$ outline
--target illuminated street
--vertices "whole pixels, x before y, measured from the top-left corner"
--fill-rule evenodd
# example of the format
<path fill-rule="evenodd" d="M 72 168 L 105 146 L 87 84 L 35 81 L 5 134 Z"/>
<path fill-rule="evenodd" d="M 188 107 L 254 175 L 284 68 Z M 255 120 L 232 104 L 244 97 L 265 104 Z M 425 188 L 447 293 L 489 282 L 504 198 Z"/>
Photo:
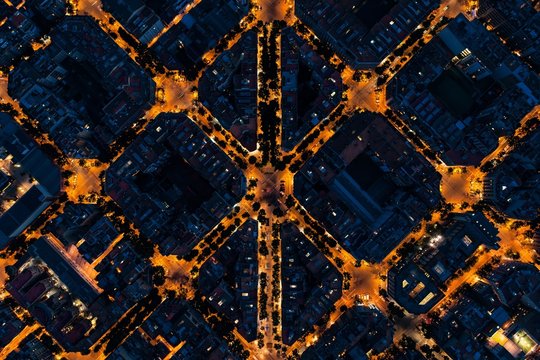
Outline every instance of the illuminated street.
<path fill-rule="evenodd" d="M 496 147 L 476 165 L 446 165 L 443 151 L 436 148 L 412 126 L 422 121 L 397 110 L 388 99 L 394 96 L 388 84 L 408 65 L 422 47 L 430 43 L 449 22 L 463 15 L 472 21 L 479 3 L 471 1 L 444 0 L 415 27 L 418 37 L 407 36 L 373 68 L 359 70 L 337 52 L 328 54 L 318 43 L 327 44 L 295 14 L 295 0 L 264 0 L 247 2 L 252 6 L 236 28 L 203 53 L 191 79 L 183 70 L 166 69 L 153 51 L 160 39 L 183 23 L 203 0 L 192 1 L 144 45 L 104 8 L 100 0 L 73 0 L 77 15 L 89 15 L 120 49 L 149 76 L 155 86 L 154 99 L 127 128 L 103 147 L 107 149 L 100 158 L 69 157 L 37 121 L 26 115 L 22 102 L 8 95 L 8 73 L 0 72 L 0 104 L 14 113 L 13 120 L 23 128 L 33 130 L 30 135 L 37 144 L 44 146 L 62 173 L 61 192 L 38 215 L 35 225 L 27 226 L 0 254 L 0 300 L 12 299 L 18 316 L 35 317 L 31 310 L 12 295 L 22 290 L 9 285 L 15 276 L 24 277 L 15 267 L 25 269 L 36 264 L 23 256 L 37 239 L 43 239 L 98 296 L 115 311 L 106 326 L 93 321 L 82 333 L 98 331 L 87 338 L 88 351 L 67 349 L 48 326 L 34 319 L 0 350 L 1 360 L 18 351 L 31 334 L 46 334 L 60 350 L 54 358 L 74 360 L 107 359 L 114 351 L 126 351 L 130 341 L 144 341 L 163 350 L 163 359 L 183 358 L 185 350 L 194 345 L 183 339 L 174 344 L 165 332 L 149 333 L 150 322 L 169 300 L 186 299 L 213 331 L 228 321 L 211 297 L 201 295 L 201 268 L 207 261 L 223 272 L 214 258 L 218 250 L 251 219 L 258 222 L 256 278 L 256 340 L 248 341 L 235 322 L 220 348 L 236 348 L 236 358 L 265 359 L 299 359 L 306 350 L 318 344 L 331 327 L 358 307 L 379 311 L 392 328 L 386 350 L 366 355 L 371 359 L 399 359 L 386 356 L 391 345 L 402 350 L 402 337 L 413 338 L 415 354 L 426 354 L 427 347 L 435 359 L 451 359 L 450 354 L 422 329 L 432 316 L 442 318 L 461 302 L 464 287 L 485 283 L 494 264 L 516 261 L 540 270 L 534 237 L 538 220 L 513 218 L 486 200 L 485 188 L 492 171 L 520 147 L 539 127 L 540 106 L 535 104 L 509 136 L 501 136 Z M 324 167 L 330 142 L 353 115 L 366 113 L 384 117 L 404 142 L 407 149 L 396 155 L 401 160 L 417 152 L 438 175 L 441 201 L 425 214 L 413 207 L 407 214 L 414 226 L 379 262 L 360 257 L 350 244 L 354 239 L 332 232 L 323 220 L 313 215 L 295 189 L 302 167 L 313 158 L 322 179 L 336 174 Z M 329 115 L 312 123 L 309 132 L 288 152 L 282 145 L 283 119 L 284 86 L 282 43 L 283 26 L 289 26 L 340 75 L 345 90 L 338 105 L 329 110 Z M 321 321 L 316 321 L 287 346 L 282 322 L 288 309 L 284 308 L 283 250 L 282 228 L 291 222 L 343 277 L 341 296 Z M 250 152 L 199 98 L 199 83 L 205 71 L 252 29 L 257 33 L 257 141 L 255 150 Z M 433 286 L 433 305 L 425 312 L 413 313 L 390 290 L 389 274 L 419 261 L 453 217 L 477 213 L 493 223 L 499 240 L 494 247 L 481 244 L 451 271 L 452 275 Z M 215 154 L 208 150 L 185 158 L 169 167 L 162 165 L 178 154 L 173 140 L 158 155 L 146 150 L 162 140 L 162 126 L 134 146 L 135 139 L 145 137 L 162 113 L 183 114 L 204 134 L 204 145 L 211 144 L 246 180 L 234 190 L 241 195 L 218 200 L 196 187 L 171 185 L 164 178 L 182 165 L 196 173 L 208 170 L 212 181 L 229 171 L 204 162 Z M 138 183 L 154 170 L 153 162 L 167 168 L 144 190 L 145 196 L 129 199 L 140 214 L 140 222 L 156 229 L 148 235 L 114 198 L 128 188 L 127 177 Z M 1 202 L 0 215 L 9 210 L 23 194 L 39 183 L 29 175 L 11 171 L 10 161 L 0 159 L 0 170 L 20 182 L 18 198 Z M 177 212 L 171 199 L 177 194 L 196 198 L 198 190 L 210 205 L 196 213 L 197 204 Z M 141 271 L 127 281 L 137 295 L 128 301 L 105 276 L 121 276 L 125 273 Z M 96 255 L 81 245 L 94 236 L 110 236 L 110 241 Z M 66 212 L 66 202 L 81 206 L 73 220 L 60 219 Z M 174 178 L 179 182 L 200 181 L 203 187 L 211 188 L 208 178 L 187 176 Z M 143 259 L 131 267 L 121 256 L 131 250 Z M 184 142 L 194 154 L 202 146 L 191 133 Z M 407 178 L 424 176 L 419 173 L 400 172 L 405 188 L 417 186 Z M 106 187 L 106 179 L 118 163 L 114 190 Z M 238 288 L 248 282 L 244 277 L 232 286 L 243 298 L 251 294 Z M 60 280 L 49 281 L 66 292 L 72 286 L 59 276 Z M 150 214 L 154 206 L 171 218 L 166 221 Z M 383 160 L 384 174 L 396 172 L 391 161 Z M 148 161 L 144 168 L 126 171 L 136 161 Z M 354 210 L 370 219 L 363 222 L 376 223 L 359 204 Z M 323 188 L 320 182 L 310 197 L 322 198 Z M 351 150 L 342 145 L 332 156 L 339 157 Z M 85 237 L 71 241 L 70 234 L 80 230 Z M 352 227 L 362 222 L 358 219 L 342 217 Z M 179 226 L 178 218 L 201 221 Z M 66 231 L 59 235 L 51 231 L 51 223 Z M 87 211 L 83 206 L 99 206 L 102 213 Z M 152 235 L 165 239 L 158 246 Z M 328 187 L 337 192 L 334 179 Z M 375 195 L 386 197 L 386 188 Z M 385 216 L 398 211 L 384 209 Z M 41 53 L 43 44 L 32 49 Z M 87 139 L 83 133 L 76 144 Z M 315 275 L 316 287 L 323 288 Z M 362 143 L 361 132 L 354 135 Z M 250 356 L 237 356 L 243 350 Z M 425 286 L 423 282 L 410 294 Z M 233 292 L 230 299 L 241 296 Z M 372 199 L 369 206 L 378 207 Z"/>

